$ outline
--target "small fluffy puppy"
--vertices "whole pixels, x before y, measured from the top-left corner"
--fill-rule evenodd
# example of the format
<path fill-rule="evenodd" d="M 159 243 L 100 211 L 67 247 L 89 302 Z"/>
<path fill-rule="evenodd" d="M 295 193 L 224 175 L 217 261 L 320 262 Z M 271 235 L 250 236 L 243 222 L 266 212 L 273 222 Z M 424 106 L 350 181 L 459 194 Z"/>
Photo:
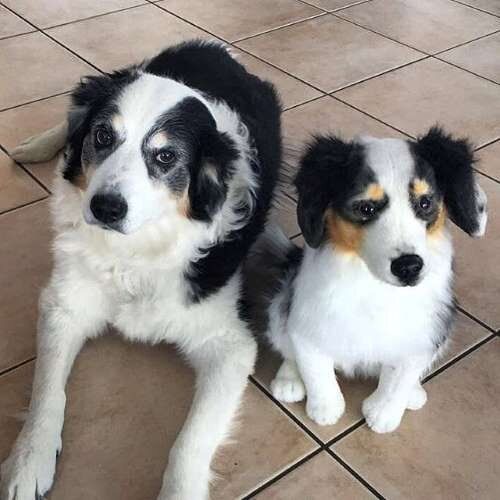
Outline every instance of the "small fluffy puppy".
<path fill-rule="evenodd" d="M 194 41 L 168 49 L 142 64 L 103 76 L 88 77 L 72 92 L 73 105 L 65 123 L 22 144 L 12 155 L 20 161 L 46 160 L 66 144 L 52 198 L 52 214 L 55 231 L 53 272 L 48 285 L 41 294 L 36 369 L 28 417 L 8 459 L 1 466 L 0 500 L 33 500 L 45 494 L 52 485 L 61 438 L 66 397 L 65 384 L 75 358 L 87 338 L 98 336 L 109 323 L 133 341 L 175 343 L 193 366 L 197 375 L 195 398 L 185 424 L 171 450 L 159 499 L 196 500 L 207 498 L 212 455 L 225 436 L 255 362 L 256 348 L 242 309 L 241 267 L 249 250 L 264 226 L 281 162 L 280 104 L 273 86 L 250 74 L 220 44 Z"/>
<path fill-rule="evenodd" d="M 307 393 L 306 411 L 309 417 L 320 425 L 334 424 L 344 412 L 345 401 L 333 373 L 333 368 L 352 376 L 355 372 L 379 376 L 378 388 L 364 401 L 362 409 L 368 425 L 378 433 L 390 432 L 397 428 L 406 409 L 419 409 L 426 403 L 426 393 L 420 382 L 421 377 L 445 348 L 455 308 L 452 290 L 452 243 L 447 224 L 448 218 L 471 236 L 482 236 L 486 226 L 486 196 L 474 179 L 472 150 L 466 140 L 455 140 L 438 128 L 433 128 L 417 141 L 363 137 L 347 143 L 336 137 L 318 137 L 307 149 L 295 181 L 298 194 L 298 220 L 307 244 L 302 252 L 285 238 L 274 237 L 270 248 L 283 259 L 281 286 L 270 303 L 268 338 L 285 359 L 271 386 L 275 398 L 287 402 L 301 401 Z"/>

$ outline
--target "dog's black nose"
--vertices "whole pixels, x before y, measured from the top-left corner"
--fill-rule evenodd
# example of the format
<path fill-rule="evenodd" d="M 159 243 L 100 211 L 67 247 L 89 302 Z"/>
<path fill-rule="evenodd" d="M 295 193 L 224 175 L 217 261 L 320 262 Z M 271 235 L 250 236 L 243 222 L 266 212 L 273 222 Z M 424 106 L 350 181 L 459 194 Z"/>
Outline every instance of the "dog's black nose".
<path fill-rule="evenodd" d="M 90 208 L 95 218 L 99 221 L 105 224 L 113 224 L 123 219 L 127 213 L 128 207 L 124 198 L 118 194 L 109 193 L 107 194 L 97 194 L 92 197 L 90 204 Z"/>
<path fill-rule="evenodd" d="M 423 267 L 423 261 L 421 257 L 415 254 L 405 254 L 393 260 L 391 264 L 391 271 L 403 284 L 408 285 L 415 284 L 419 275 L 419 274 Z"/>

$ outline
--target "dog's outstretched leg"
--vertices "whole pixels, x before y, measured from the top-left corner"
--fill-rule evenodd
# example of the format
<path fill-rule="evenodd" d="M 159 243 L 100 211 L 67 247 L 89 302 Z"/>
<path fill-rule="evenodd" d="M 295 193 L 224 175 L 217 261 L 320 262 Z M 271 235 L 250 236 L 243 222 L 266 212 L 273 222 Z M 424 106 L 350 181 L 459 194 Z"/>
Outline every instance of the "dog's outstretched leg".
<path fill-rule="evenodd" d="M 232 331 L 213 338 L 207 341 L 193 351 L 186 353 L 196 372 L 196 389 L 193 402 L 187 419 L 170 452 L 169 461 L 163 480 L 163 484 L 158 500 L 203 500 L 208 498 L 208 489 L 210 481 L 210 464 L 215 451 L 227 435 L 234 416 L 247 383 L 247 379 L 253 370 L 256 354 L 256 344 L 249 332 L 243 331 L 238 332 Z"/>
<path fill-rule="evenodd" d="M 65 393 L 65 384 L 74 360 L 85 340 L 104 324 L 103 318 L 96 311 L 102 311 L 102 301 L 93 290 L 85 290 L 84 286 L 79 286 L 77 294 L 68 292 L 69 288 L 54 280 L 58 285 L 49 287 L 41 294 L 37 357 L 31 400 L 27 418 L 9 456 L 0 467 L 0 500 L 34 500 L 44 495 L 51 487 L 54 476 L 57 456 L 61 449 L 61 436 L 66 398 Z M 100 303 L 100 307 L 87 300 L 91 296 Z"/>
<path fill-rule="evenodd" d="M 32 136 L 26 139 L 10 152 L 10 156 L 16 161 L 23 163 L 32 163 L 48 161 L 54 157 L 64 146 L 66 142 L 68 130 L 66 120 L 54 127 L 40 134 Z"/>

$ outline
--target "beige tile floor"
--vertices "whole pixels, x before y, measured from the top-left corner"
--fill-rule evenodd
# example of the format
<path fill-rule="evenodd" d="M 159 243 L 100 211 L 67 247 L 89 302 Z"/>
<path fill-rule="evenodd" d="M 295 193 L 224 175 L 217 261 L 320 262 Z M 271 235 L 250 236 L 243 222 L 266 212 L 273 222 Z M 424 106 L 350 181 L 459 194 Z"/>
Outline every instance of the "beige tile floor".
<path fill-rule="evenodd" d="M 37 296 L 51 269 L 48 203 L 55 161 L 39 165 L 15 165 L 7 154 L 22 138 L 57 123 L 64 114 L 70 89 L 81 75 L 112 69 L 158 51 L 162 46 L 193 37 L 218 38 L 234 45 L 235 51 L 252 71 L 275 82 L 284 103 L 283 119 L 287 154 L 292 165 L 302 144 L 316 131 L 333 131 L 348 137 L 365 132 L 381 136 L 416 137 L 437 120 L 455 133 L 469 136 L 479 150 L 478 177 L 489 196 L 491 217 L 486 239 L 474 242 L 455 230 L 457 282 L 456 289 L 460 307 L 454 345 L 426 382 L 430 398 L 424 410 L 406 415 L 401 428 L 391 435 L 375 435 L 364 425 L 360 411 L 362 398 L 373 388 L 373 381 L 341 381 L 348 402 L 346 415 L 334 426 L 320 428 L 308 421 L 302 404 L 282 406 L 271 398 L 267 388 L 279 360 L 264 351 L 247 390 L 233 441 L 220 451 L 214 465 L 218 477 L 212 489 L 213 499 L 251 498 L 296 500 L 385 498 L 390 499 L 497 499 L 500 488 L 500 341 L 497 337 L 500 323 L 500 0 L 219 0 L 205 1 L 191 0 L 0 0 L 0 380 L 0 460 L 4 459 L 21 425 L 17 416 L 27 407 L 34 363 Z M 155 498 L 170 447 L 185 417 L 191 397 L 192 373 L 171 348 L 131 345 L 112 334 L 87 345 L 77 361 L 69 384 L 64 446 L 50 500 L 145 500 Z M 292 191 L 288 202 L 274 212 L 289 236 L 299 242 Z"/>

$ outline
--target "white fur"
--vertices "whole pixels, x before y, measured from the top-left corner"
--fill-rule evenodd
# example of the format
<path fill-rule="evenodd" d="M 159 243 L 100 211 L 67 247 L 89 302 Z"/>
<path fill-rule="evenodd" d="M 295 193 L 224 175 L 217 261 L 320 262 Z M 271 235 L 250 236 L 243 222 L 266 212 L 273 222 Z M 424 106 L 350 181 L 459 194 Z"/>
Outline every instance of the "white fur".
<path fill-rule="evenodd" d="M 437 235 L 427 235 L 424 221 L 416 219 L 407 197 L 412 168 L 412 159 L 405 141 L 362 138 L 367 150 L 366 159 L 391 201 L 382 215 L 367 228 L 358 254 L 344 252 L 327 242 L 317 249 L 306 246 L 304 256 L 293 285 L 292 302 L 288 317 L 283 311 L 283 303 L 291 293 L 286 282 L 269 307 L 270 319 L 268 335 L 273 345 L 286 358 L 271 386 L 273 394 L 279 399 L 287 402 L 301 400 L 307 392 L 306 411 L 310 418 L 321 425 L 334 424 L 344 412 L 345 402 L 334 374 L 334 369 L 351 376 L 357 373 L 380 376 L 378 388 L 363 404 L 363 413 L 369 426 L 376 432 L 390 432 L 398 427 L 405 409 L 417 409 L 425 404 L 426 394 L 419 381 L 436 357 L 435 343 L 442 327 L 437 314 L 450 300 L 450 282 L 452 274 L 452 245 L 447 226 Z M 419 284 L 412 287 L 401 287 L 390 271 L 391 260 L 405 253 L 417 253 L 424 259 L 424 266 Z"/>
<path fill-rule="evenodd" d="M 204 100 L 212 113 L 220 130 L 229 134 L 241 152 L 221 215 L 211 224 L 193 221 L 178 213 L 173 200 L 166 202 L 165 194 L 150 183 L 136 149 L 146 130 L 158 115 L 157 104 L 161 96 L 167 108 L 194 91 L 180 84 L 146 74 L 128 88 L 119 105 L 127 140 L 112 156 L 115 169 L 122 168 L 114 177 L 131 208 L 130 235 L 107 231 L 86 222 L 89 196 L 113 178 L 108 160 L 100 165 L 85 194 L 58 175 L 52 199 L 52 215 L 56 235 L 54 242 L 54 268 L 50 280 L 41 297 L 36 372 L 28 417 L 8 459 L 1 466 L 0 500 L 34 500 L 36 490 L 43 495 L 51 487 L 55 471 L 56 453 L 60 451 L 65 402 L 65 386 L 73 361 L 86 339 L 100 334 L 107 323 L 112 324 L 130 339 L 153 343 L 166 341 L 176 343 L 197 372 L 196 392 L 189 416 L 171 451 L 159 499 L 207 499 L 212 455 L 225 437 L 255 361 L 256 345 L 244 322 L 239 319 L 237 308 L 241 278 L 239 272 L 220 290 L 197 304 L 187 304 L 184 271 L 188 263 L 200 257 L 197 249 L 216 242 L 242 223 L 236 209 L 245 200 L 251 207 L 256 183 L 249 164 L 252 151 L 248 143 L 248 133 L 236 114 L 223 104 Z M 47 150 L 53 151 L 62 138 L 44 134 L 28 144 L 26 154 L 36 160 L 44 158 Z M 65 128 L 60 126 L 58 134 L 65 134 Z"/>

